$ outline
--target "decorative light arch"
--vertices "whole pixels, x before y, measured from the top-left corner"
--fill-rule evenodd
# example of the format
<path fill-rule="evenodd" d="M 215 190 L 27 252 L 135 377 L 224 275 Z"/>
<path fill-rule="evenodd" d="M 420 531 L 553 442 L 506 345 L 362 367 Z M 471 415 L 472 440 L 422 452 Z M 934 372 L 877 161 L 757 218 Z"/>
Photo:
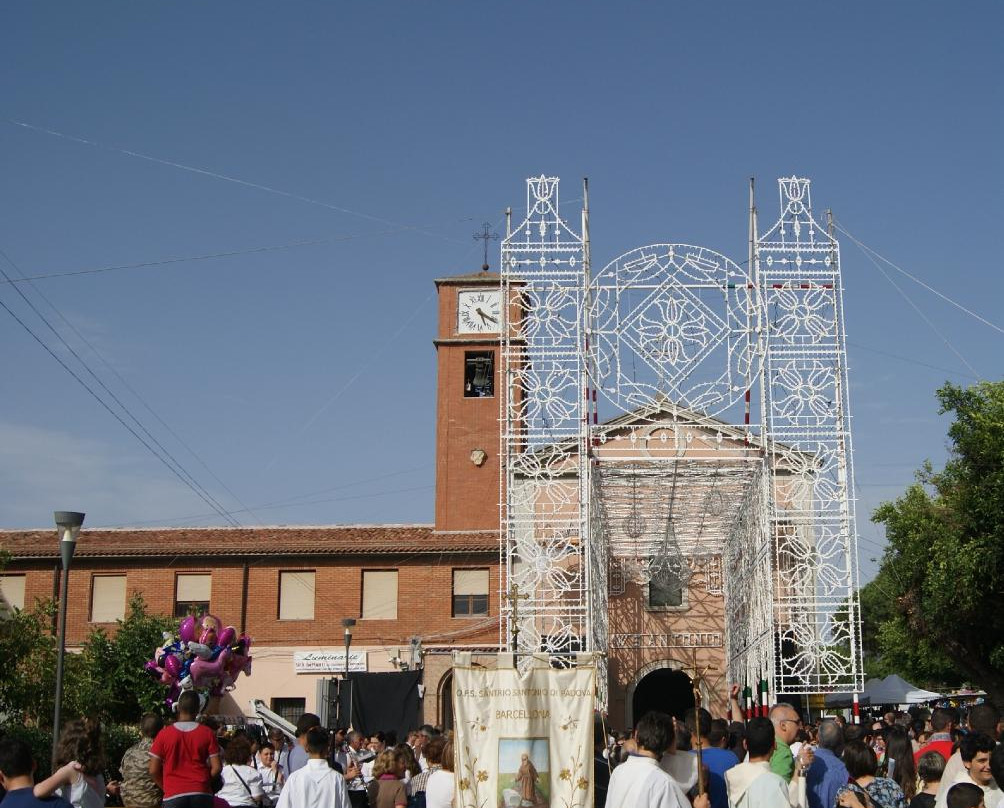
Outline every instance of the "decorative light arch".
<path fill-rule="evenodd" d="M 845 343 L 838 243 L 812 217 L 808 179 L 780 179 L 781 216 L 760 236 L 751 192 L 750 255 L 745 268 L 712 249 L 679 244 L 657 244 L 628 251 L 591 275 L 587 200 L 578 232 L 559 216 L 558 178 L 542 176 L 527 180 L 527 216 L 502 241 L 501 423 L 502 641 L 526 665 L 531 655 L 606 650 L 611 563 L 642 581 L 662 568 L 685 571 L 694 557 L 719 556 L 723 567 L 728 667 L 733 681 L 765 681 L 772 692 L 817 693 L 862 689 Z M 647 518 L 636 516 L 639 491 L 649 504 Z M 671 491 L 667 506 L 652 506 Z"/>

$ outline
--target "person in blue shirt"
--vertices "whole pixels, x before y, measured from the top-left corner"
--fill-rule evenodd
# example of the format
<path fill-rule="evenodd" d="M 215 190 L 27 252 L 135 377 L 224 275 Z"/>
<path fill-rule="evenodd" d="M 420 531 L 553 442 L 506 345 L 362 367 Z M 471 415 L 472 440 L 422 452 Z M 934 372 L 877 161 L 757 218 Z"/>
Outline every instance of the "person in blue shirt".
<path fill-rule="evenodd" d="M 14 738 L 5 738 L 0 743 L 0 784 L 7 792 L 0 804 L 5 808 L 38 808 L 44 806 L 48 808 L 72 808 L 71 804 L 61 797 L 53 796 L 36 798 L 33 791 L 35 766 L 30 747 L 24 741 Z"/>
<path fill-rule="evenodd" d="M 724 748 L 729 732 L 728 722 L 722 719 L 712 720 L 711 714 L 701 707 L 699 713 L 692 708 L 685 713 L 685 722 L 689 731 L 692 749 L 698 749 L 697 729 L 700 728 L 700 743 L 702 764 L 708 769 L 708 792 L 711 808 L 728 808 L 728 795 L 724 775 L 726 771 L 739 763 L 737 756 L 729 750 Z"/>
<path fill-rule="evenodd" d="M 820 724 L 818 734 L 818 747 L 815 752 L 815 758 L 806 775 L 807 799 L 809 808 L 832 808 L 836 805 L 838 791 L 850 781 L 848 770 L 840 758 L 844 744 L 843 730 L 838 723 L 832 720 L 826 720 Z"/>

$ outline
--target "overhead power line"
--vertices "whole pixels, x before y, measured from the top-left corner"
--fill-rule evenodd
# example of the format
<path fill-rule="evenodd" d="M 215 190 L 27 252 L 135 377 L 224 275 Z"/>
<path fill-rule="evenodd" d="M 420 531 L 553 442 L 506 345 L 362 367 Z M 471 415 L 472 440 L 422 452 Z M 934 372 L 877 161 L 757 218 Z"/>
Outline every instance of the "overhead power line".
<path fill-rule="evenodd" d="M 0 300 L 0 305 L 68 372 L 146 448 L 219 515 L 235 527 L 241 525 L 169 452 L 90 367 L 87 363 L 25 294 L 19 286 L 13 285 L 14 289 L 26 304 L 103 390 L 148 439 L 143 438 L 120 414 L 79 375 L 51 349 L 39 335 L 10 308 Z M 0 256 L 16 270 L 21 271 L 4 251 L 0 249 Z M 1 266 L 0 273 L 9 282 L 11 278 Z"/>
<path fill-rule="evenodd" d="M 162 158 L 133 150 L 107 145 L 89 139 L 14 119 L 5 119 L 9 124 L 108 151 L 228 182 L 274 194 L 356 217 L 391 225 L 456 243 L 466 243 L 445 235 L 426 230 L 418 226 L 407 225 L 382 217 L 350 209 L 300 194 L 183 163 Z"/>
<path fill-rule="evenodd" d="M 941 292 L 886 258 L 870 247 L 864 244 L 835 220 L 834 225 L 868 255 L 877 258 L 922 287 L 963 312 L 1000 333 L 1004 335 L 1004 328 L 992 322 Z"/>
<path fill-rule="evenodd" d="M 984 378 L 940 330 L 932 321 L 906 293 L 866 249 L 861 245 L 863 254 L 902 297 L 925 323 L 960 360 L 978 380 Z M 848 234 L 851 239 L 858 243 L 853 237 Z"/>

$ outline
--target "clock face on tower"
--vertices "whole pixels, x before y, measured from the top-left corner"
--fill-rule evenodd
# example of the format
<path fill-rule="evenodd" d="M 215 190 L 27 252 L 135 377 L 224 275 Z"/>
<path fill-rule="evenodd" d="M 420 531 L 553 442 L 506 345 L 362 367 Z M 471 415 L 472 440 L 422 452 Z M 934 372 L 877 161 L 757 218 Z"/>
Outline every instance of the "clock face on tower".
<path fill-rule="evenodd" d="M 500 290 L 469 290 L 458 292 L 458 310 L 457 333 L 497 333 L 500 329 Z"/>

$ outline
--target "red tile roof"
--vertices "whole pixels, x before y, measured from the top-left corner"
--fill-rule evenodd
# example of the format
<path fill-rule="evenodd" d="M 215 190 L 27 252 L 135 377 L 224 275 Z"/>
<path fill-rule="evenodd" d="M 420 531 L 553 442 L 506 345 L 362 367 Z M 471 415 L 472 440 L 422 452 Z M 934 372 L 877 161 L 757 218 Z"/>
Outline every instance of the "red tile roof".
<path fill-rule="evenodd" d="M 102 558 L 177 556 L 351 555 L 369 554 L 468 553 L 498 552 L 500 535 L 495 531 L 453 532 L 436 532 L 431 525 L 364 526 L 307 527 L 203 528 L 175 528 L 83 530 L 77 542 L 75 557 Z M 0 548 L 9 552 L 14 559 L 59 558 L 59 541 L 54 528 L 48 530 L 0 531 Z"/>

